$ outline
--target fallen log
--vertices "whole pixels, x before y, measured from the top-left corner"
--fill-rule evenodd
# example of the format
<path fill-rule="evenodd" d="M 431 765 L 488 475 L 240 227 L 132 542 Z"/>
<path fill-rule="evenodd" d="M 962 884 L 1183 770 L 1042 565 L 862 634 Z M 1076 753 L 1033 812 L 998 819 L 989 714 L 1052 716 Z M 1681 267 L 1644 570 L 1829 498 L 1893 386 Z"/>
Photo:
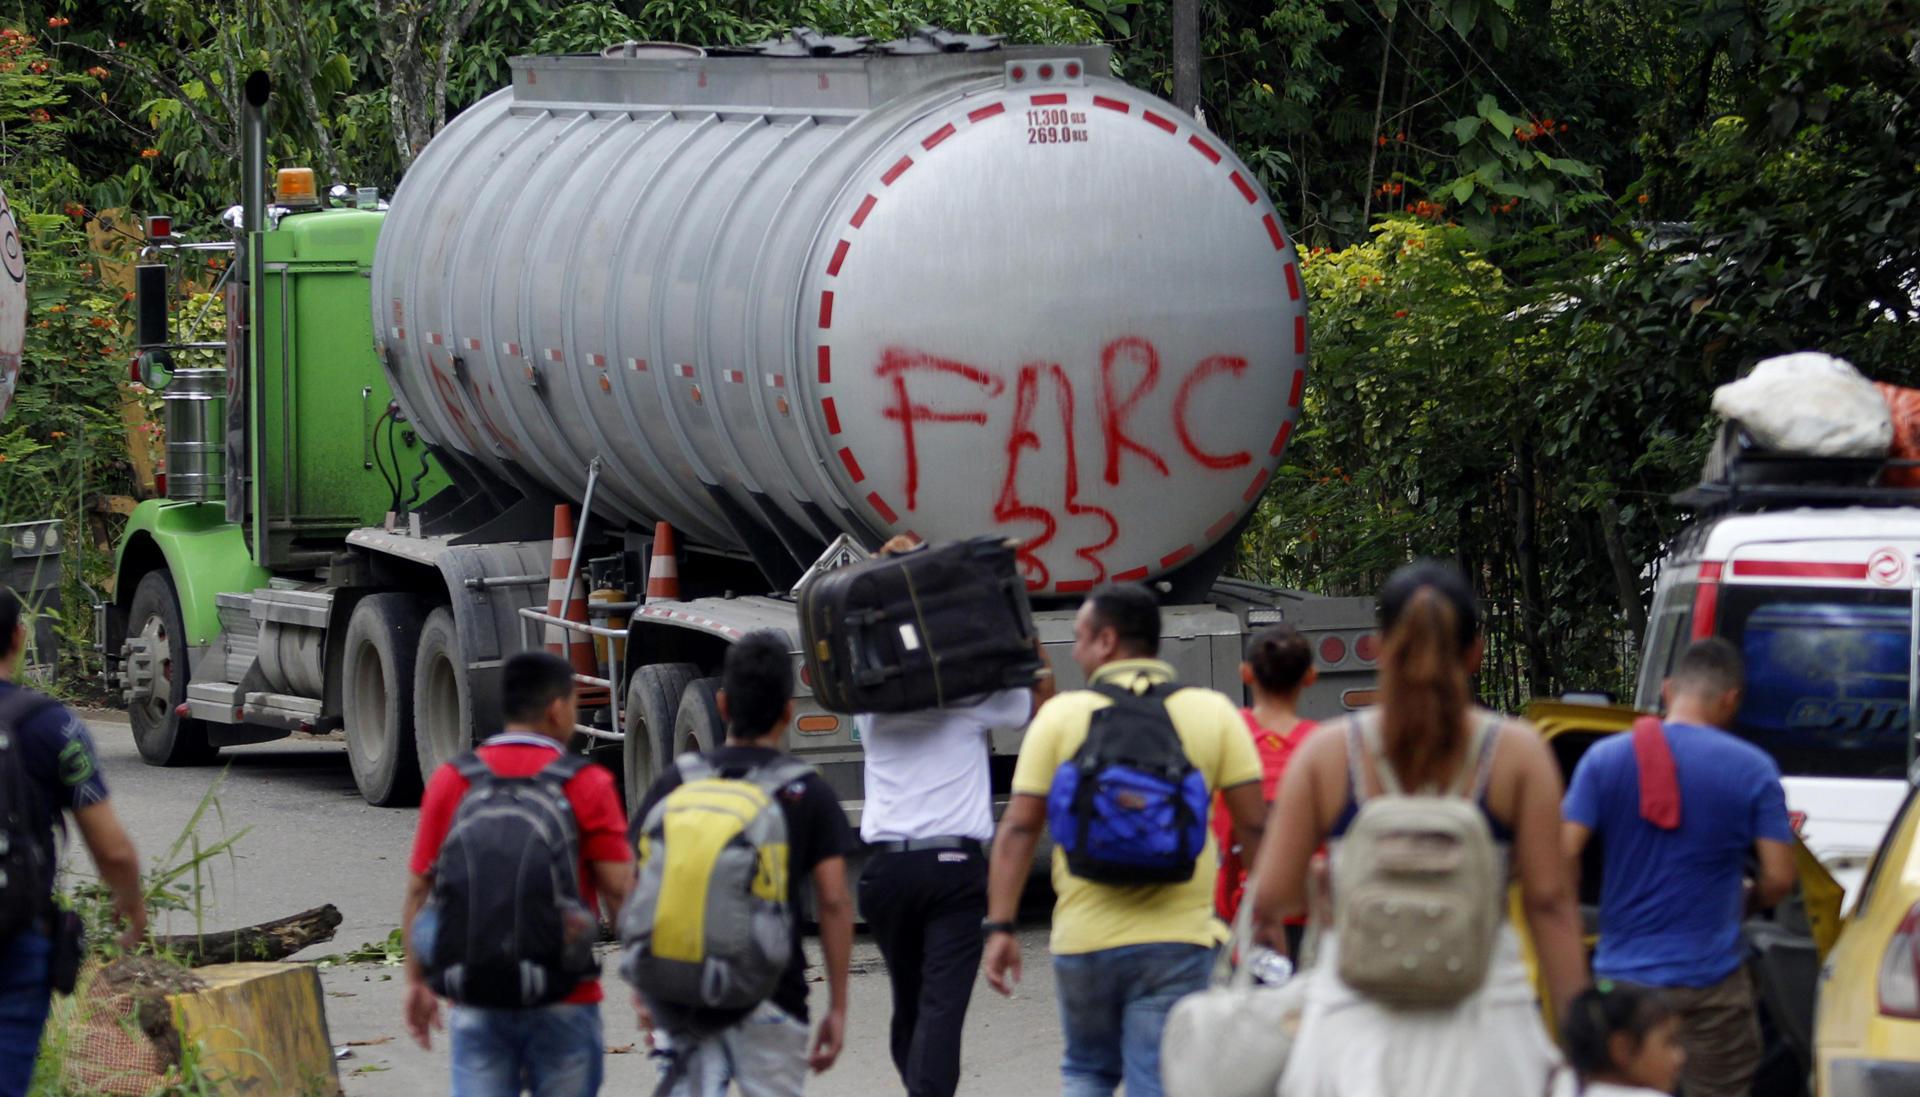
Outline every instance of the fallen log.
<path fill-rule="evenodd" d="M 192 968 L 209 964 L 280 960 L 313 944 L 331 940 L 343 917 L 335 906 L 327 904 L 291 916 L 233 930 L 204 932 L 195 934 L 155 935 L 151 940 L 154 951 L 177 958 Z"/>

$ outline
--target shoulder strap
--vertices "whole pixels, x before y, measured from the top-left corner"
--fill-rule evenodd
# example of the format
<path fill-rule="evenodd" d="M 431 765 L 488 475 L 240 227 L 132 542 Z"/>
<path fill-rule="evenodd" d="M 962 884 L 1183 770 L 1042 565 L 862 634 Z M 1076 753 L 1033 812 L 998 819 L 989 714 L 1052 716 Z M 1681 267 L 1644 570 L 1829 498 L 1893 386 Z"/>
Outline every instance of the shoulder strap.
<path fill-rule="evenodd" d="M 688 752 L 676 758 L 672 764 L 674 769 L 679 775 L 682 785 L 716 776 L 717 770 L 704 756 L 697 752 Z"/>
<path fill-rule="evenodd" d="M 1406 795 L 1404 787 L 1384 755 L 1384 748 L 1382 724 L 1378 709 L 1367 709 L 1355 716 L 1354 721 L 1364 754 L 1373 761 L 1373 768 L 1382 786 L 1383 795 L 1391 796 Z M 1356 790 L 1362 789 L 1365 772 L 1364 765 L 1356 762 Z"/>
<path fill-rule="evenodd" d="M 457 757 L 450 763 L 460 775 L 468 781 L 470 785 L 495 776 L 493 772 L 474 750 L 469 750 Z"/>
<path fill-rule="evenodd" d="M 1486 719 L 1477 723 L 1469 744 L 1466 757 L 1473 760 L 1471 768 L 1464 766 L 1456 779 L 1455 792 L 1477 802 L 1484 796 L 1490 782 L 1492 767 L 1498 741 L 1502 718 L 1499 714 L 1490 714 Z"/>
<path fill-rule="evenodd" d="M 1345 717 L 1345 727 L 1351 796 L 1356 809 L 1367 800 L 1364 759 L 1369 752 L 1362 725 L 1365 712 Z"/>
<path fill-rule="evenodd" d="M 754 783 L 770 796 L 793 782 L 801 780 L 815 772 L 812 766 L 797 759 L 788 758 L 757 768 L 750 776 Z"/>
<path fill-rule="evenodd" d="M 586 756 L 563 751 L 537 774 L 541 779 L 549 779 L 564 785 L 585 770 L 591 762 Z"/>

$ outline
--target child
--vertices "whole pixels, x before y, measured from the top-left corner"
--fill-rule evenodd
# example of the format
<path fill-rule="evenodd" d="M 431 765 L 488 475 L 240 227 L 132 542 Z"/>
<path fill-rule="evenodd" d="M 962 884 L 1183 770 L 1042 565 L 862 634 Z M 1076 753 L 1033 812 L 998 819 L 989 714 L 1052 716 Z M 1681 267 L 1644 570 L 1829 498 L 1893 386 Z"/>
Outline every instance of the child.
<path fill-rule="evenodd" d="M 1570 1061 L 1579 1078 L 1579 1097 L 1653 1097 L 1673 1093 L 1685 1055 L 1679 1041 L 1679 1017 L 1657 991 L 1603 979 L 1573 998 L 1562 1026 L 1563 1043 Z"/>
<path fill-rule="evenodd" d="M 1263 766 L 1262 791 L 1267 804 L 1273 803 L 1287 761 L 1316 724 L 1298 717 L 1297 706 L 1301 693 L 1318 679 L 1307 639 L 1292 626 L 1283 622 L 1263 629 L 1252 637 L 1239 673 L 1252 694 L 1253 706 L 1241 712 L 1255 743 Z M 1246 868 L 1232 839 L 1232 824 L 1217 797 L 1212 820 L 1222 860 L 1215 895 L 1215 913 L 1231 925 L 1244 892 Z M 1289 944 L 1297 952 L 1297 927 L 1289 925 Z"/>

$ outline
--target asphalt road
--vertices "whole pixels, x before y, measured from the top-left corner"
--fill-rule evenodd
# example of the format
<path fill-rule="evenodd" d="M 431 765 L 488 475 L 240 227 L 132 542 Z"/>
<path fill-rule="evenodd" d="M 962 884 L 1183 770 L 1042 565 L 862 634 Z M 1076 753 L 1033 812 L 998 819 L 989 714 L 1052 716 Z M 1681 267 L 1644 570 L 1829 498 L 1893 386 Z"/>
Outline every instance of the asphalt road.
<path fill-rule="evenodd" d="M 344 916 L 334 940 L 308 949 L 295 959 L 317 961 L 383 942 L 398 925 L 416 811 L 368 807 L 353 786 L 342 744 L 328 741 L 289 741 L 227 750 L 217 767 L 157 770 L 140 762 L 126 724 L 112 715 L 89 716 L 113 802 L 135 839 L 145 866 L 192 860 L 196 834 L 200 849 L 237 834 L 234 848 L 205 862 L 197 880 L 198 929 L 216 930 L 248 925 L 332 902 Z M 380 963 L 327 963 L 321 971 L 332 1043 L 350 1053 L 337 1064 L 348 1096 L 446 1092 L 448 1064 L 443 1042 L 424 1052 L 407 1039 L 401 1023 L 399 967 Z M 1026 982 L 1010 1001 L 977 982 L 964 1046 L 962 1094 L 1036 1093 L 1055 1088 L 1060 1041 L 1043 925 L 1023 929 Z M 901 1093 L 887 1050 L 890 993 L 880 958 L 869 938 L 855 938 L 848 1045 L 835 1069 L 812 1082 L 812 1091 L 854 1097 Z M 605 1093 L 649 1093 L 655 1073 L 611 962 L 608 1003 L 602 1014 L 609 1053 Z M 193 932 L 197 915 L 176 911 L 156 916 L 155 932 Z M 195 833 L 185 828 L 211 788 L 215 793 Z M 91 873 L 83 853 L 69 861 L 74 872 Z M 811 978 L 818 981 L 817 948 L 810 942 Z M 825 1007 L 825 989 L 812 993 L 815 1010 Z"/>

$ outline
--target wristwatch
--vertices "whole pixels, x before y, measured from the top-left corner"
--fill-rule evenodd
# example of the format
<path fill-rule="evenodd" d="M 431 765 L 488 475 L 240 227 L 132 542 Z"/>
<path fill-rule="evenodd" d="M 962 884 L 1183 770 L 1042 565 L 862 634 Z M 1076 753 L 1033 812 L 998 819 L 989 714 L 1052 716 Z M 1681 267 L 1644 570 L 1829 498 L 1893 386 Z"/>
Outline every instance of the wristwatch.
<path fill-rule="evenodd" d="M 1000 921 L 984 920 L 981 925 L 981 929 L 983 938 L 989 938 L 998 933 L 1014 934 L 1016 927 L 1013 921 Z"/>

